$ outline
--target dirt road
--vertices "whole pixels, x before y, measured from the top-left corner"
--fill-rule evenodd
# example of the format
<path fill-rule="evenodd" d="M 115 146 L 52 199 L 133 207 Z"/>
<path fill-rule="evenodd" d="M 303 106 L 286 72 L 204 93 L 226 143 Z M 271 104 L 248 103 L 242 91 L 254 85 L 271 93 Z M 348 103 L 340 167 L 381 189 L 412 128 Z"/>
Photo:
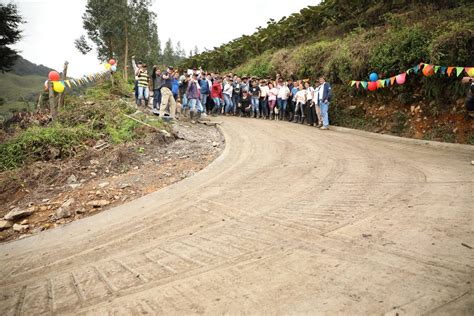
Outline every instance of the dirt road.
<path fill-rule="evenodd" d="M 56 229 L 0 246 L 0 314 L 121 314 L 158 313 L 163 314 L 220 313 L 313 314 L 472 314 L 474 310 L 472 286 L 474 270 L 473 199 L 474 147 L 426 143 L 346 130 L 321 131 L 296 124 L 248 119 L 224 118 L 223 130 L 227 143 L 223 154 L 208 167 L 194 176 L 127 204 Z"/>

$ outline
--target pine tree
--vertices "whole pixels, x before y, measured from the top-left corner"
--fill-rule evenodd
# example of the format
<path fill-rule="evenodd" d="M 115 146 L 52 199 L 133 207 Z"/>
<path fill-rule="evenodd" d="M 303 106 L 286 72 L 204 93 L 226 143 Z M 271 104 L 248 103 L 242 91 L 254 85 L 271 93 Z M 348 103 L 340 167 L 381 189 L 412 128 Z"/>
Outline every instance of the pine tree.
<path fill-rule="evenodd" d="M 171 38 L 170 37 L 166 43 L 165 42 L 165 47 L 164 47 L 162 59 L 164 64 L 168 66 L 169 65 L 173 65 L 175 62 L 175 54 Z"/>
<path fill-rule="evenodd" d="M 114 1 L 92 0 L 87 0 L 86 11 L 83 16 L 83 25 L 88 37 L 97 49 L 98 58 L 105 61 L 112 57 L 117 58 L 122 65 L 127 66 L 128 71 L 124 71 L 124 77 L 127 78 L 127 73 L 131 72 L 129 56 L 134 55 L 139 59 L 149 64 L 154 64 L 158 63 L 160 56 L 160 43 L 157 30 L 156 19 L 156 14 L 151 11 L 152 0 L 120 0 Z M 75 42 L 77 48 L 83 53 L 88 53 L 86 38 L 79 37 Z"/>
<path fill-rule="evenodd" d="M 16 5 L 12 3 L 6 4 L 0 3 L 0 71 L 2 72 L 9 71 L 19 56 L 15 50 L 7 46 L 16 43 L 21 37 L 21 32 L 22 32 L 19 28 L 20 24 L 23 23 L 22 17 L 19 14 Z"/>

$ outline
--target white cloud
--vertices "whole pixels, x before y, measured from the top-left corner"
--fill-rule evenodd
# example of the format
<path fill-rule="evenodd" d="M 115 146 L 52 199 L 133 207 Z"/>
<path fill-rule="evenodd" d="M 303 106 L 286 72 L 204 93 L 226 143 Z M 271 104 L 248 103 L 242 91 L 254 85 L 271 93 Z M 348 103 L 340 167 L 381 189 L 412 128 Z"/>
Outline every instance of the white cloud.
<path fill-rule="evenodd" d="M 320 2 L 316 0 L 290 0 L 285 2 L 260 0 L 219 1 L 215 0 L 203 1 L 189 0 L 176 1 L 157 1 L 153 4 L 152 10 L 157 13 L 158 32 L 163 46 L 167 39 L 171 38 L 174 44 L 180 41 L 187 54 L 196 44 L 201 52 L 204 47 L 211 49 L 244 34 L 252 34 L 258 26 L 265 26 L 267 21 L 271 18 L 278 20 L 282 17 L 298 11 L 308 5 L 314 5 Z M 92 52 L 85 56 L 79 53 L 74 46 L 74 40 L 86 32 L 82 28 L 82 16 L 85 10 L 86 0 L 63 1 L 59 0 L 20 0 L 15 2 L 27 23 L 22 26 L 24 30 L 23 39 L 14 47 L 20 50 L 23 57 L 35 63 L 44 65 L 61 71 L 65 60 L 69 60 L 69 75 L 74 76 L 79 76 L 97 71 L 100 63 Z"/>

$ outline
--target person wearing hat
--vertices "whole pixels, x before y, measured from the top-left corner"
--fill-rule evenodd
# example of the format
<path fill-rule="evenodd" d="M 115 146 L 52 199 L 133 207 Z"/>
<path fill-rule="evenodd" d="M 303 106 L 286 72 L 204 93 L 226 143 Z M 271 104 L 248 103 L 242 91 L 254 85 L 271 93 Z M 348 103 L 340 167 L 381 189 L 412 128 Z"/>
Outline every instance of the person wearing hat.
<path fill-rule="evenodd" d="M 164 119 L 167 117 L 171 119 L 175 119 L 176 107 L 176 102 L 174 98 L 172 93 L 173 75 L 173 70 L 174 70 L 172 66 L 168 66 L 167 71 L 162 77 L 163 81 L 161 90 L 162 100 L 160 107 L 159 115 Z M 166 110 L 169 106 L 169 115 L 166 115 Z"/>
<path fill-rule="evenodd" d="M 240 101 L 237 106 L 238 110 L 239 116 L 244 117 L 249 117 L 251 113 L 252 109 L 251 98 L 247 90 L 243 90 L 242 92 L 242 96 L 240 99 Z"/>
<path fill-rule="evenodd" d="M 249 78 L 247 76 L 243 76 L 242 79 L 241 87 L 241 91 L 245 90 L 248 91 L 249 91 L 250 86 L 248 80 Z"/>

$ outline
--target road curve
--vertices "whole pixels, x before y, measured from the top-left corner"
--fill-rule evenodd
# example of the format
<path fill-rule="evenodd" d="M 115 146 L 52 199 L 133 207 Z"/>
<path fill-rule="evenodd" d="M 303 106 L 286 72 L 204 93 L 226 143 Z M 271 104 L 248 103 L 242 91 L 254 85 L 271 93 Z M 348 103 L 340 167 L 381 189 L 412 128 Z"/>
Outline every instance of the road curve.
<path fill-rule="evenodd" d="M 49 231 L 0 246 L 0 315 L 39 314 L 225 314 L 424 314 L 473 314 L 474 306 L 472 287 L 474 266 L 473 200 L 474 146 L 435 144 L 342 129 L 323 131 L 296 124 L 250 119 L 222 118 L 226 147 L 222 155 L 209 166 L 194 176 L 127 204 Z"/>

